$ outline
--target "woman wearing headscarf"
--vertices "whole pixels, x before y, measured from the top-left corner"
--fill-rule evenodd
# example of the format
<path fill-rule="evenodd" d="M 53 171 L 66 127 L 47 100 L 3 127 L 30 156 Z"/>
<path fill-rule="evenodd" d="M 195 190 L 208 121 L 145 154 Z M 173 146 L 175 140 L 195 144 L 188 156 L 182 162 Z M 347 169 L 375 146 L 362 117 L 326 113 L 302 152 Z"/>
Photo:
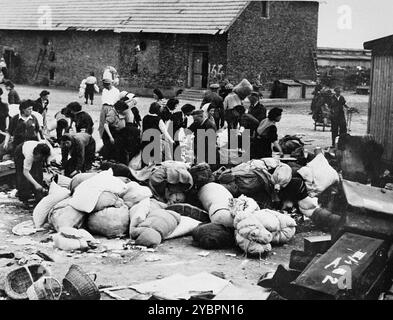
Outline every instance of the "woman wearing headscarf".
<path fill-rule="evenodd" d="M 282 150 L 278 142 L 278 137 L 276 123 L 280 121 L 282 114 L 283 110 L 279 108 L 274 108 L 269 111 L 267 119 L 262 120 L 257 129 L 257 134 L 256 139 L 252 140 L 251 151 L 251 159 L 256 159 L 272 157 L 272 147 L 276 148 L 282 156 Z"/>

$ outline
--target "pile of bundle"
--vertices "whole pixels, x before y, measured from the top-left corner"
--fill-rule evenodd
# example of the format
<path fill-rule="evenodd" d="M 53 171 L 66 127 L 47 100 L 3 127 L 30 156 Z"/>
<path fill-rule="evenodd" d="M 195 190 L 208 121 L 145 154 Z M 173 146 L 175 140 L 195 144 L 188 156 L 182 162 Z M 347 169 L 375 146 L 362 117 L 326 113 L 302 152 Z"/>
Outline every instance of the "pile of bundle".
<path fill-rule="evenodd" d="M 112 169 L 98 173 L 79 174 L 62 187 L 52 181 L 48 196 L 42 199 L 33 211 L 33 220 L 36 228 L 41 228 L 47 221 L 58 232 L 54 238 L 55 244 L 63 248 L 71 248 L 73 244 L 68 244 L 69 240 L 65 241 L 64 228 L 78 229 L 84 227 L 93 234 L 110 238 L 129 236 L 139 245 L 154 246 L 159 244 L 165 239 L 190 233 L 200 222 L 188 217 L 183 217 L 176 212 L 165 209 L 168 205 L 153 198 L 153 194 L 150 188 L 133 181 L 126 183 L 128 179 L 114 176 Z M 57 179 L 64 183 L 65 179 Z M 84 249 L 78 245 L 76 249 Z M 72 240 L 78 239 L 76 235 Z"/>

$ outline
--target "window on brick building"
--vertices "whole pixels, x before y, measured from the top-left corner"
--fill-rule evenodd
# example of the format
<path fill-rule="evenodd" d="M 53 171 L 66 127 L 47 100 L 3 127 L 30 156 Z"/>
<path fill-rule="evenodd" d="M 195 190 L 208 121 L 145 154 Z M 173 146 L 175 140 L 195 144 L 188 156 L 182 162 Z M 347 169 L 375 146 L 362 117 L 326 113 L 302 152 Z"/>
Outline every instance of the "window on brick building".
<path fill-rule="evenodd" d="M 269 18 L 269 1 L 262 1 L 260 2 L 261 6 L 261 14 L 262 18 Z"/>

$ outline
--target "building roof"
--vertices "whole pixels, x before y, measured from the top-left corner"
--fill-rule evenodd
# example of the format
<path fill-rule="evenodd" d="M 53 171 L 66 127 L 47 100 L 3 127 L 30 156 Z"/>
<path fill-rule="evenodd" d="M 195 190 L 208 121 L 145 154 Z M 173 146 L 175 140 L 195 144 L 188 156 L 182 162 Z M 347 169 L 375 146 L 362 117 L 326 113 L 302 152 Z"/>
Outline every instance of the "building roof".
<path fill-rule="evenodd" d="M 393 35 L 392 35 L 370 41 L 364 43 L 364 48 L 367 49 L 372 50 L 374 56 L 375 55 L 387 55 L 392 56 L 393 54 Z"/>
<path fill-rule="evenodd" d="M 278 80 L 280 83 L 290 86 L 301 86 L 301 84 L 293 80 L 289 79 L 282 79 Z"/>
<path fill-rule="evenodd" d="M 247 6 L 250 1 L 223 0 L 91 0 L 0 0 L 1 13 L 0 18 L 0 29 L 15 30 L 44 30 L 61 31 L 70 30 L 89 31 L 110 30 L 116 32 L 179 33 L 192 34 L 214 34 L 226 32 Z"/>

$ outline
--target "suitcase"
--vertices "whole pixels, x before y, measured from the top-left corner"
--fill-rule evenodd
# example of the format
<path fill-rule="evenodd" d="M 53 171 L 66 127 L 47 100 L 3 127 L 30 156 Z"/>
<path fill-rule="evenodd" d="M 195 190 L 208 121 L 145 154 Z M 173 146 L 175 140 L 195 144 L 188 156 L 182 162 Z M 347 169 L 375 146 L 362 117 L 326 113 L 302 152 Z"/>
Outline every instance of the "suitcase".
<path fill-rule="evenodd" d="M 354 182 L 343 180 L 342 185 L 343 192 L 346 200 L 345 208 L 343 208 L 345 215 L 332 235 L 333 241 L 337 240 L 340 236 L 346 232 L 354 233 L 377 238 L 393 241 L 393 191 L 369 186 Z"/>
<path fill-rule="evenodd" d="M 388 253 L 390 244 L 387 240 L 377 239 L 357 234 L 345 233 L 333 244 L 327 252 L 311 263 L 305 269 L 293 283 L 299 290 L 299 294 L 306 299 L 326 299 L 330 300 L 347 299 L 367 299 L 371 296 L 370 292 L 378 292 L 379 288 L 385 281 L 389 274 L 387 266 L 388 264 Z"/>

